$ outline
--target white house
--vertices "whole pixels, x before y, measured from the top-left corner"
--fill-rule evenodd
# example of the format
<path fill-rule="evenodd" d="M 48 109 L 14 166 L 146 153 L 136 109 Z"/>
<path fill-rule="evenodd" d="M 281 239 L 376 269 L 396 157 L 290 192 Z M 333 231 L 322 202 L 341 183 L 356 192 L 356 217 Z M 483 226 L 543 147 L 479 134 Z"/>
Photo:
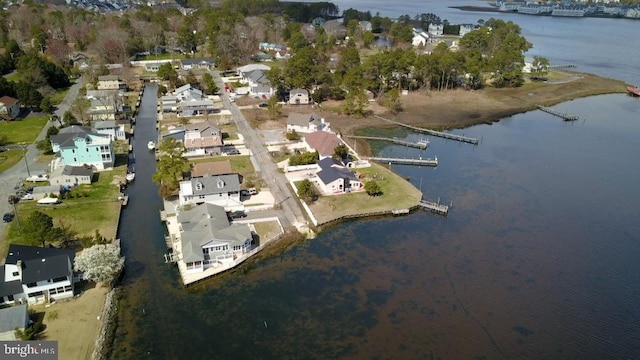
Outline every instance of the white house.
<path fill-rule="evenodd" d="M 327 195 L 334 194 L 338 194 L 355 191 L 360 191 L 364 189 L 363 183 L 358 179 L 354 173 L 331 157 L 328 157 L 321 160 L 317 163 L 319 170 L 316 174 L 317 182 L 322 193 Z"/>
<path fill-rule="evenodd" d="M 287 127 L 287 132 L 295 131 L 298 133 L 310 133 L 318 131 L 327 131 L 329 127 L 329 123 L 326 123 L 325 120 L 316 114 L 306 114 L 291 112 L 288 116 L 286 123 Z"/>
<path fill-rule="evenodd" d="M 225 207 L 232 207 L 241 205 L 240 196 L 240 182 L 238 174 L 229 174 L 227 175 L 205 176 L 180 182 L 179 199 L 180 205 L 189 204 L 197 204 L 206 203 L 213 204 Z"/>
<path fill-rule="evenodd" d="M 2 96 L 0 99 L 0 114 L 5 114 L 13 118 L 19 116 L 20 112 L 20 106 L 18 100 L 9 96 Z"/>
<path fill-rule="evenodd" d="M 217 266 L 249 251 L 253 244 L 253 236 L 248 224 L 230 223 L 224 208 L 210 204 L 202 204 L 189 209 L 180 210 L 177 216 L 180 231 L 179 238 L 181 245 L 181 256 L 179 260 L 185 263 L 187 273 L 197 273 L 202 272 L 211 267 Z"/>
<path fill-rule="evenodd" d="M 98 90 L 126 90 L 126 83 L 120 79 L 118 75 L 104 75 L 98 77 L 98 82 L 97 86 Z"/>
<path fill-rule="evenodd" d="M 442 36 L 443 34 L 444 26 L 445 25 L 441 24 L 430 23 L 428 27 L 428 33 L 433 35 L 436 36 Z"/>
<path fill-rule="evenodd" d="M 425 32 L 420 30 L 414 29 L 413 32 L 412 44 L 415 48 L 420 46 L 424 47 L 429 41 L 429 35 Z"/>
<path fill-rule="evenodd" d="M 73 296 L 74 287 L 73 266 L 75 255 L 72 250 L 45 247 L 45 248 L 11 244 L 4 266 L 0 267 L 0 304 L 31 303 L 51 302 L 55 300 L 69 298 Z"/>
<path fill-rule="evenodd" d="M 290 91 L 289 100 L 289 104 L 296 105 L 305 105 L 310 103 L 310 99 L 309 92 L 305 89 L 294 89 Z"/>
<path fill-rule="evenodd" d="M 52 186 L 68 186 L 73 187 L 84 184 L 91 184 L 94 172 L 92 168 L 87 166 L 74 166 L 67 165 L 63 166 L 59 166 L 52 171 L 49 177 L 49 180 Z"/>
<path fill-rule="evenodd" d="M 99 134 L 106 135 L 112 140 L 126 140 L 126 135 L 125 131 L 124 124 L 118 124 L 113 120 L 107 120 L 103 121 L 96 121 L 92 123 L 92 127 L 95 132 Z"/>

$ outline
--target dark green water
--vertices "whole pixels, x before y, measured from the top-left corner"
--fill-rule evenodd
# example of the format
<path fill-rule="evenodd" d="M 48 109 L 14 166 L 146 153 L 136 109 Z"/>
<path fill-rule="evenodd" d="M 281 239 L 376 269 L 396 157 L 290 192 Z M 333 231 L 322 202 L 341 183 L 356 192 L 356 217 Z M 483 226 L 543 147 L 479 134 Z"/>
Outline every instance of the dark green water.
<path fill-rule="evenodd" d="M 112 359 L 322 359 L 345 358 L 372 359 L 565 359 L 635 358 L 640 352 L 640 262 L 639 190 L 640 102 L 620 94 L 579 100 L 560 105 L 559 109 L 580 114 L 584 120 L 570 124 L 538 111 L 520 115 L 492 124 L 465 129 L 465 134 L 483 139 L 478 147 L 430 138 L 432 145 L 426 152 L 397 146 L 379 145 L 382 155 L 439 156 L 438 168 L 393 167 L 423 190 L 425 197 L 455 203 L 448 219 L 420 212 L 404 217 L 345 222 L 272 258 L 208 282 L 196 289 L 182 289 L 175 267 L 163 263 L 164 230 L 157 214 L 162 204 L 150 179 L 155 163 L 145 144 L 155 137 L 152 106 L 140 113 L 135 140 L 137 181 L 130 189 L 130 203 L 122 218 L 120 233 L 127 259 L 117 334 Z M 151 104 L 155 90 L 151 87 L 142 101 Z"/>

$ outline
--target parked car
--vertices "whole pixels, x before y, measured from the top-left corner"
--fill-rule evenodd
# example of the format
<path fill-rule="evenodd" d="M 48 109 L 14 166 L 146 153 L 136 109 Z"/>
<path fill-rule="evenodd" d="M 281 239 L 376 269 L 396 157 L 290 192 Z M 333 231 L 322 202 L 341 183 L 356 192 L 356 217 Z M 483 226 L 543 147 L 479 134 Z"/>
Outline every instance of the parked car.
<path fill-rule="evenodd" d="M 8 203 L 11 204 L 15 204 L 19 202 L 20 198 L 19 196 L 15 195 L 9 195 L 8 198 Z"/>
<path fill-rule="evenodd" d="M 48 181 L 49 179 L 47 174 L 39 174 L 37 175 L 32 175 L 26 178 L 27 181 L 34 182 L 41 182 Z"/>
<path fill-rule="evenodd" d="M 20 201 L 26 201 L 35 200 L 34 194 L 28 193 L 21 197 Z"/>
<path fill-rule="evenodd" d="M 232 219 L 237 219 L 246 217 L 248 215 L 243 211 L 233 211 L 229 213 L 229 217 Z"/>
<path fill-rule="evenodd" d="M 258 107 L 263 108 L 264 108 L 268 107 L 268 104 L 266 102 L 262 102 L 258 104 Z"/>
<path fill-rule="evenodd" d="M 228 150 L 223 153 L 226 155 L 240 155 L 240 151 L 236 149 L 231 149 L 233 150 Z"/>
<path fill-rule="evenodd" d="M 3 214 L 3 221 L 6 222 L 11 222 L 13 220 L 14 214 L 10 212 Z"/>

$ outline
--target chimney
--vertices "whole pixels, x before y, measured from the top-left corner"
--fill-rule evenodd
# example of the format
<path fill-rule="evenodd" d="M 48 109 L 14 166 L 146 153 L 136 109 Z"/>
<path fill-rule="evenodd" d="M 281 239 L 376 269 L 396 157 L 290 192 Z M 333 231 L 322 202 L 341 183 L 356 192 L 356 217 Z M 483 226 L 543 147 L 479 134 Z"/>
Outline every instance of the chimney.
<path fill-rule="evenodd" d="M 23 273 L 22 272 L 22 260 L 17 260 L 16 264 L 18 271 L 21 282 L 22 281 L 22 277 Z"/>

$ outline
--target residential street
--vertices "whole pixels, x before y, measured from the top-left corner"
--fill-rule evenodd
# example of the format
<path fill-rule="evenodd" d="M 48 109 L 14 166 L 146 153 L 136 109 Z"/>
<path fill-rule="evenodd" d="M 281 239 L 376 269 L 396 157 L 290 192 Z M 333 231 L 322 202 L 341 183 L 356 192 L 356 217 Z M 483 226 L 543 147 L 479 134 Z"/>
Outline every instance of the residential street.
<path fill-rule="evenodd" d="M 37 174 L 45 172 L 48 168 L 48 164 L 36 163 L 39 153 L 34 142 L 31 144 L 26 144 L 26 163 L 24 160 L 19 162 L 11 168 L 1 173 L 0 174 L 0 192 L 2 196 L 0 203 L 0 213 L 4 214 L 5 212 L 13 211 L 13 207 L 7 201 L 8 196 L 15 193 L 16 187 L 20 185 L 21 181 L 31 174 Z M 84 77 L 80 77 L 76 81 L 70 88 L 64 100 L 58 106 L 55 114 L 61 118 L 75 99 L 84 81 Z M 48 127 L 53 126 L 52 122 L 48 122 L 38 136 L 36 141 L 45 139 Z M 3 222 L 0 225 L 0 239 L 3 237 L 6 230 L 7 224 Z"/>
<path fill-rule="evenodd" d="M 269 187 L 277 203 L 281 205 L 284 216 L 281 220 L 283 226 L 294 226 L 301 230 L 305 230 L 307 223 L 301 208 L 287 186 L 287 180 L 283 174 L 279 172 L 276 165 L 271 161 L 270 156 L 267 150 L 263 145 L 256 131 L 250 127 L 243 115 L 236 105 L 237 104 L 231 102 L 226 92 L 222 90 L 221 97 L 225 108 L 229 109 L 233 117 L 239 132 L 242 133 L 245 139 L 245 146 L 251 149 L 257 167 L 255 172 L 260 172 L 263 178 Z M 224 89 L 225 85 L 222 80 L 218 72 L 213 72 L 213 76 L 219 89 Z"/>

